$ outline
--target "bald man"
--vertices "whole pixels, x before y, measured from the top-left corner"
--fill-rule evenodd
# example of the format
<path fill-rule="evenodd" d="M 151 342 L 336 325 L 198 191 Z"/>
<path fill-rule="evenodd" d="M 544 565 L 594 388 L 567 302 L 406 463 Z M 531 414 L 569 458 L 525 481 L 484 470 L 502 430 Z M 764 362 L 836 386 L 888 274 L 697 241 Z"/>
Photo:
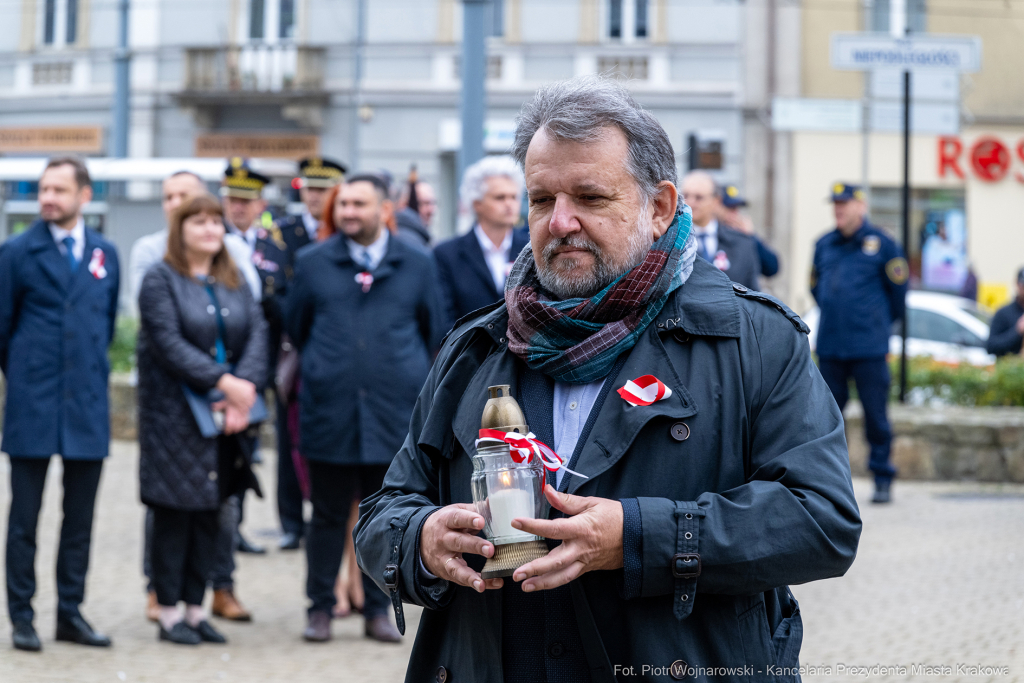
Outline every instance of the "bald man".
<path fill-rule="evenodd" d="M 754 290 L 758 289 L 758 276 L 761 266 L 756 243 L 752 237 L 719 222 L 717 218 L 721 209 L 720 195 L 715 180 L 705 171 L 693 171 L 685 176 L 682 183 L 682 197 L 692 210 L 693 232 L 698 242 L 698 253 L 726 274 L 732 281 Z"/>

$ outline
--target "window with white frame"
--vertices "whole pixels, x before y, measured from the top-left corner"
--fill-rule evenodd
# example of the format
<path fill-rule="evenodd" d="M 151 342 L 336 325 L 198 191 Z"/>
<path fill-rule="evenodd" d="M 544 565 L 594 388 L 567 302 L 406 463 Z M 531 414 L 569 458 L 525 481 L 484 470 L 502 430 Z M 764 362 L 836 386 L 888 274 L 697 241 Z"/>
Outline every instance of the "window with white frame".
<path fill-rule="evenodd" d="M 39 5 L 39 43 L 48 47 L 60 47 L 74 45 L 78 40 L 80 17 L 79 0 L 43 0 Z"/>
<path fill-rule="evenodd" d="M 292 41 L 295 37 L 296 19 L 296 0 L 249 0 L 248 36 L 251 41 L 272 43 Z"/>
<path fill-rule="evenodd" d="M 606 34 L 608 38 L 625 42 L 633 42 L 637 40 L 646 40 L 650 34 L 649 8 L 650 0 L 607 0 L 607 29 Z"/>

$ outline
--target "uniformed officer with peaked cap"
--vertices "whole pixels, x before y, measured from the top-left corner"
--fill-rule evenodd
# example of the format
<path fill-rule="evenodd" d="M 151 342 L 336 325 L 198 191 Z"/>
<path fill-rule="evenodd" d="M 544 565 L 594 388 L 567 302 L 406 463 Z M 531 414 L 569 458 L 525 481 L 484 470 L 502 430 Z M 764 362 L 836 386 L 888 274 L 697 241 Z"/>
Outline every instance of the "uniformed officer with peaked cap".
<path fill-rule="evenodd" d="M 897 471 L 890 462 L 891 432 L 886 410 L 890 387 L 890 374 L 886 358 L 892 324 L 904 315 L 909 269 L 901 247 L 884 231 L 868 222 L 864 191 L 854 185 L 838 183 L 833 186 L 831 195 L 837 227 L 816 243 L 810 289 L 821 310 L 817 342 L 820 371 L 842 410 L 849 396 L 848 383 L 852 376 L 864 410 L 866 434 L 870 447 L 869 467 L 874 474 L 876 487 L 873 502 L 889 503 L 891 482 Z"/>
<path fill-rule="evenodd" d="M 320 157 L 310 157 L 299 161 L 299 175 L 292 184 L 299 188 L 303 209 L 300 215 L 289 215 L 275 222 L 257 242 L 254 256 L 264 276 L 264 308 L 270 327 L 271 377 L 275 374 L 282 347 L 286 346 L 285 353 L 291 352 L 290 342 L 283 338 L 283 304 L 292 275 L 296 253 L 302 248 L 316 240 L 321 218 L 330 190 L 343 180 L 347 168 L 337 161 Z M 290 396 L 282 395 L 278 397 L 278 486 L 277 495 L 278 511 L 283 533 L 278 546 L 284 550 L 298 549 L 304 533 L 302 495 L 292 456 L 293 444 L 288 419 Z"/>

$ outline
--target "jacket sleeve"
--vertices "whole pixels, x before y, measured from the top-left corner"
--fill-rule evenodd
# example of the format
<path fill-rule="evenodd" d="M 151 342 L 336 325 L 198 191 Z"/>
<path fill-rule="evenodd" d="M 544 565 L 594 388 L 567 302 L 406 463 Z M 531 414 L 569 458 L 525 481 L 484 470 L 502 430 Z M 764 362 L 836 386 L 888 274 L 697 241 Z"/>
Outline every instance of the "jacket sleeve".
<path fill-rule="evenodd" d="M 132 302 L 138 302 L 144 277 L 151 267 L 159 262 L 162 258 L 166 240 L 161 242 L 153 239 L 154 235 L 148 235 L 136 240 L 129 253 L 129 262 L 128 273 Z"/>
<path fill-rule="evenodd" d="M 139 299 L 141 326 L 154 347 L 154 356 L 158 363 L 172 375 L 199 391 L 207 391 L 213 388 L 222 375 L 229 371 L 226 366 L 218 363 L 207 353 L 199 349 L 182 335 L 181 320 L 172 288 L 171 278 L 175 277 L 166 268 L 153 268 L 148 272 L 143 281 Z"/>
<path fill-rule="evenodd" d="M 806 337 L 767 308 L 761 315 L 746 315 L 747 340 L 741 340 L 741 353 L 751 361 L 744 364 L 749 420 L 747 483 L 722 493 L 704 493 L 694 501 L 675 501 L 659 498 L 638 498 L 642 520 L 642 561 L 640 595 L 647 597 L 673 593 L 692 606 L 695 592 L 747 596 L 790 584 L 796 584 L 843 575 L 853 562 L 862 526 L 852 487 L 842 415 L 812 360 Z M 696 567 L 695 561 L 680 567 L 676 553 L 699 554 L 700 576 L 684 580 L 673 575 L 673 565 L 688 572 Z"/>
<path fill-rule="evenodd" d="M 451 262 L 444 253 L 435 250 L 433 256 L 435 262 L 441 311 L 443 316 L 443 326 L 446 332 L 453 327 L 457 319 L 456 305 L 454 287 L 454 274 L 452 270 Z"/>
<path fill-rule="evenodd" d="M 906 294 L 908 289 L 909 273 L 909 268 L 902 249 L 893 241 L 888 239 L 884 241 L 886 248 L 886 255 L 884 271 L 881 275 L 890 304 L 891 320 L 895 321 L 903 318 L 906 307 Z"/>
<path fill-rule="evenodd" d="M 7 372 L 8 351 L 11 336 L 17 323 L 17 314 L 20 296 L 17 283 L 15 257 L 9 244 L 0 244 L 0 369 L 6 376 Z"/>
<path fill-rule="evenodd" d="M 422 295 L 417 311 L 420 333 L 432 357 L 437 353 L 444 334 L 451 328 L 447 324 L 439 289 L 438 279 L 434 259 L 431 258 L 428 264 L 425 280 L 422 284 Z"/>
<path fill-rule="evenodd" d="M 112 343 L 114 339 L 116 330 L 116 322 L 118 310 L 120 286 L 120 274 L 119 259 L 116 249 L 112 245 L 108 252 L 110 263 L 106 266 L 109 277 L 113 277 L 110 299 L 108 309 L 109 322 L 108 339 L 108 346 Z"/>
<path fill-rule="evenodd" d="M 1024 337 L 1017 332 L 1016 325 L 1017 319 L 1012 308 L 1006 308 L 999 310 L 993 319 L 989 337 L 986 343 L 986 349 L 988 353 L 999 356 L 1017 353 L 1020 351 Z"/>
<path fill-rule="evenodd" d="M 820 270 L 820 253 L 822 248 L 820 242 L 814 246 L 815 247 L 809 281 L 810 291 L 816 303 L 821 304 L 818 294 L 819 290 Z"/>
<path fill-rule="evenodd" d="M 754 237 L 757 246 L 757 250 L 761 268 L 761 275 L 765 277 L 772 277 L 778 273 L 779 269 L 779 260 L 777 254 L 768 247 L 761 239 Z"/>
<path fill-rule="evenodd" d="M 390 593 L 384 584 L 383 571 L 387 564 L 398 564 L 398 590 L 403 601 L 434 609 L 446 607 L 455 593 L 450 582 L 443 580 L 432 581 L 421 571 L 419 541 L 421 529 L 427 518 L 440 507 L 438 466 L 442 455 L 419 445 L 421 435 L 435 397 L 441 360 L 435 363 L 414 407 L 406 440 L 392 462 L 379 492 L 363 499 L 360 505 L 360 519 L 354 530 L 358 566 L 386 593 Z M 393 553 L 394 547 L 398 549 L 397 560 Z"/>
<path fill-rule="evenodd" d="M 248 337 L 243 351 L 234 369 L 234 375 L 252 382 L 261 391 L 265 388 L 269 378 L 267 377 L 269 360 L 268 353 L 268 333 L 267 324 L 260 305 L 246 293 L 244 299 L 248 307 L 247 315 L 250 322 Z"/>
<path fill-rule="evenodd" d="M 309 259 L 300 256 L 296 261 L 293 279 L 289 287 L 284 312 L 284 328 L 294 344 L 301 350 L 305 345 L 308 338 L 313 319 L 315 296 L 309 281 L 311 270 L 306 267 Z"/>

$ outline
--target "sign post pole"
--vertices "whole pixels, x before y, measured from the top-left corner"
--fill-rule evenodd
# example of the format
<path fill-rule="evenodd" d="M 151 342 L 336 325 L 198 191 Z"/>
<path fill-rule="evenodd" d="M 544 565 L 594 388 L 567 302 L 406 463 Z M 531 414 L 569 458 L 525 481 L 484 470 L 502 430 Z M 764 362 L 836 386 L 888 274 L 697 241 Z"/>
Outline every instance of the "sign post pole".
<path fill-rule="evenodd" d="M 904 250 L 909 258 L 910 236 L 910 171 L 911 83 L 911 73 L 909 69 L 903 73 L 903 149 L 904 162 L 902 196 L 902 238 Z M 906 403 L 907 377 L 907 344 L 909 311 L 905 308 L 901 327 L 902 337 L 900 367 L 899 399 L 901 403 Z"/>

